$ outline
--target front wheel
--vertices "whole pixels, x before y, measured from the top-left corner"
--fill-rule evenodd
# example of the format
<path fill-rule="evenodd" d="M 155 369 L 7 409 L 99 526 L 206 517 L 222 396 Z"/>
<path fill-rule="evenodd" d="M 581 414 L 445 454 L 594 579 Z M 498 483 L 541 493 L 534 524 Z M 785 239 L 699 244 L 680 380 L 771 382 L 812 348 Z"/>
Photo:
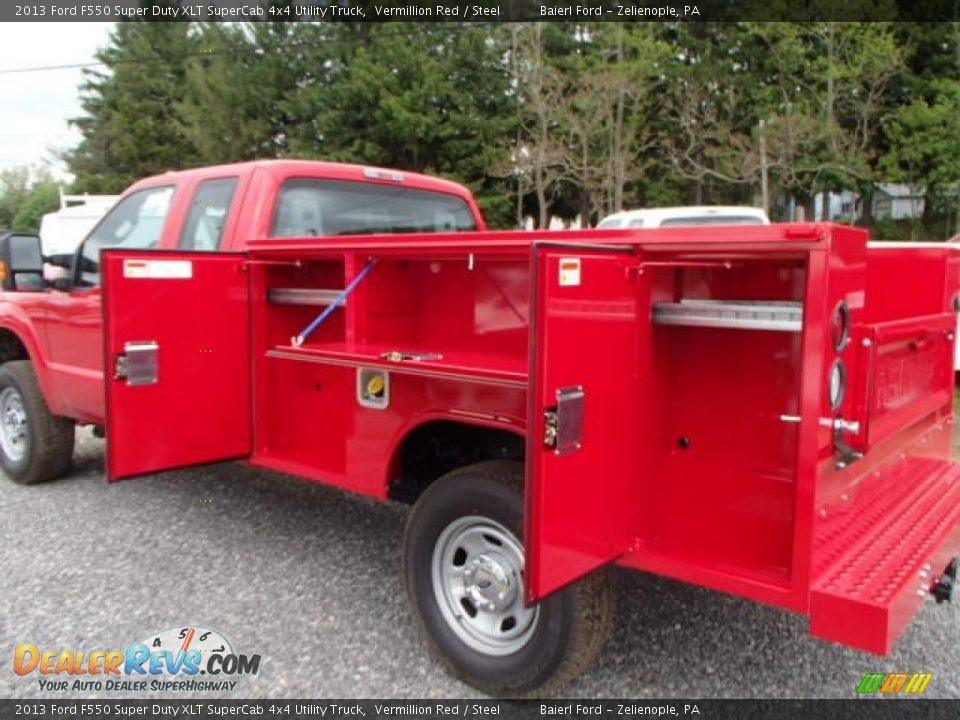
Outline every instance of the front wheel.
<path fill-rule="evenodd" d="M 457 677 L 490 695 L 515 697 L 555 689 L 579 674 L 599 652 L 613 623 L 614 592 L 605 573 L 596 573 L 531 607 L 524 606 L 522 464 L 498 461 L 482 463 L 453 471 L 430 486 L 419 499 L 410 516 L 405 533 L 405 573 L 408 590 L 418 621 L 433 650 Z"/>
<path fill-rule="evenodd" d="M 22 484 L 33 484 L 57 478 L 69 471 L 74 447 L 74 424 L 72 420 L 56 416 L 50 412 L 29 361 L 11 361 L 0 366 L 0 467 L 15 482 Z"/>

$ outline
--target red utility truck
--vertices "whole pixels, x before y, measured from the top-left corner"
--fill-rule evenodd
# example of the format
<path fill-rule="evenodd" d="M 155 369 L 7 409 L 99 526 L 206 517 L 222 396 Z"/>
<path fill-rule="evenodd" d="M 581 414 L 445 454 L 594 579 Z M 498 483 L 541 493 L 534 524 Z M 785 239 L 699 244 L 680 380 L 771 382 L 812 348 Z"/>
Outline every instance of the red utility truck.
<path fill-rule="evenodd" d="M 5 365 L 0 369 L 0 454 L 14 479 L 43 480 L 67 468 L 73 422 L 106 423 L 109 480 L 233 458 L 370 496 L 413 503 L 404 539 L 405 576 L 416 617 L 431 646 L 455 674 L 490 694 L 539 693 L 573 676 L 597 653 L 613 623 L 613 596 L 603 566 L 612 563 L 673 577 L 809 615 L 812 635 L 882 654 L 888 653 L 927 596 L 951 600 L 960 548 L 960 468 L 950 461 L 953 414 L 953 355 L 960 262 L 949 248 L 879 248 L 859 229 L 817 224 L 530 233 L 485 231 L 468 193 L 458 186 L 382 170 L 284 163 L 161 176 L 136 186 L 118 206 L 170 187 L 167 218 L 155 218 L 150 250 L 116 238 L 125 220 L 106 218 L 74 259 L 72 280 L 52 289 L 29 289 L 39 254 L 26 240 L 2 244 L 7 282 L 25 281 L 23 290 L 5 293 L 0 311 Z M 233 204 L 199 202 L 201 187 L 232 171 L 238 175 Z M 212 253 L 216 227 L 191 244 L 195 214 L 220 220 L 222 252 Z M 30 470 L 21 472 L 11 454 L 19 450 Z"/>

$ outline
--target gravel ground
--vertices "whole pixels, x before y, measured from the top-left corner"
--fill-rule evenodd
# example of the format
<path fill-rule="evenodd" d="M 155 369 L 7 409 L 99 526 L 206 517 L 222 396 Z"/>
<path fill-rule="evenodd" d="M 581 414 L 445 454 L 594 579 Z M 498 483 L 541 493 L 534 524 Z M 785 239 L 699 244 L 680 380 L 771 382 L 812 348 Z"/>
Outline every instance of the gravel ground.
<path fill-rule="evenodd" d="M 408 609 L 400 571 L 400 542 L 407 508 L 354 498 L 336 490 L 231 464 L 171 473 L 109 485 L 103 479 L 103 443 L 80 430 L 76 468 L 71 478 L 38 487 L 19 487 L 0 476 L 0 697 L 105 697 L 96 693 L 44 694 L 34 678 L 19 678 L 12 671 L 13 646 L 24 641 L 59 649 L 124 648 L 155 631 L 192 623 L 222 630 L 238 652 L 263 656 L 260 675 L 241 679 L 232 696 L 269 698 L 318 697 L 444 698 L 477 697 L 475 692 L 446 675 L 421 642 Z M 618 629 L 595 664 L 563 693 L 576 698 L 850 697 L 864 672 L 933 671 L 927 696 L 960 698 L 960 612 L 927 603 L 890 658 L 880 659 L 809 638 L 804 618 L 751 602 L 638 573 L 618 571 L 620 611 Z"/>

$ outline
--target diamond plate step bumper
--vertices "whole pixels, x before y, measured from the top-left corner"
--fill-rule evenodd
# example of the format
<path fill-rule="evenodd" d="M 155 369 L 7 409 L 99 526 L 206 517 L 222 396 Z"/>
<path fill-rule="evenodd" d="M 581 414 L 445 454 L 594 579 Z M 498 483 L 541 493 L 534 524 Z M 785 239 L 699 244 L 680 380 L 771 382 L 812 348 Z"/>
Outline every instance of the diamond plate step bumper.
<path fill-rule="evenodd" d="M 849 495 L 847 501 L 831 507 L 824 515 L 818 516 L 815 527 L 810 614 L 810 634 L 882 655 L 889 653 L 929 593 L 933 583 L 960 549 L 960 465 L 939 459 L 901 456 L 893 463 L 867 476 Z"/>

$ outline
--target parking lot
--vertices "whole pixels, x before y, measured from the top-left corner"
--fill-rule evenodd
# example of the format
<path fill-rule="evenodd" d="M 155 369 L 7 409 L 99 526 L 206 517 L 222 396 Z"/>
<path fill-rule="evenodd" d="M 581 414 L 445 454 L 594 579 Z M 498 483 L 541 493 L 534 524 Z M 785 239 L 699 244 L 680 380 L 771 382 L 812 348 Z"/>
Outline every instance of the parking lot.
<path fill-rule="evenodd" d="M 205 693 L 203 697 L 354 697 L 415 698 L 475 697 L 477 693 L 446 675 L 421 642 L 408 609 L 400 571 L 400 545 L 407 508 L 359 499 L 328 488 L 230 463 L 107 485 L 103 476 L 103 442 L 80 430 L 76 469 L 70 478 L 42 486 L 20 487 L 0 477 L 0 697 L 104 697 L 96 692 L 51 695 L 39 689 L 36 677 L 22 678 L 11 671 L 14 645 L 29 642 L 46 649 L 121 649 L 165 629 L 193 624 L 221 630 L 238 652 L 263 656 L 259 675 L 240 679 L 232 694 Z M 804 618 L 706 590 L 637 573 L 619 571 L 619 623 L 598 661 L 563 694 L 577 698 L 850 697 L 865 672 L 932 671 L 927 696 L 960 698 L 960 610 L 927 604 L 890 658 L 877 658 L 808 638 Z"/>

